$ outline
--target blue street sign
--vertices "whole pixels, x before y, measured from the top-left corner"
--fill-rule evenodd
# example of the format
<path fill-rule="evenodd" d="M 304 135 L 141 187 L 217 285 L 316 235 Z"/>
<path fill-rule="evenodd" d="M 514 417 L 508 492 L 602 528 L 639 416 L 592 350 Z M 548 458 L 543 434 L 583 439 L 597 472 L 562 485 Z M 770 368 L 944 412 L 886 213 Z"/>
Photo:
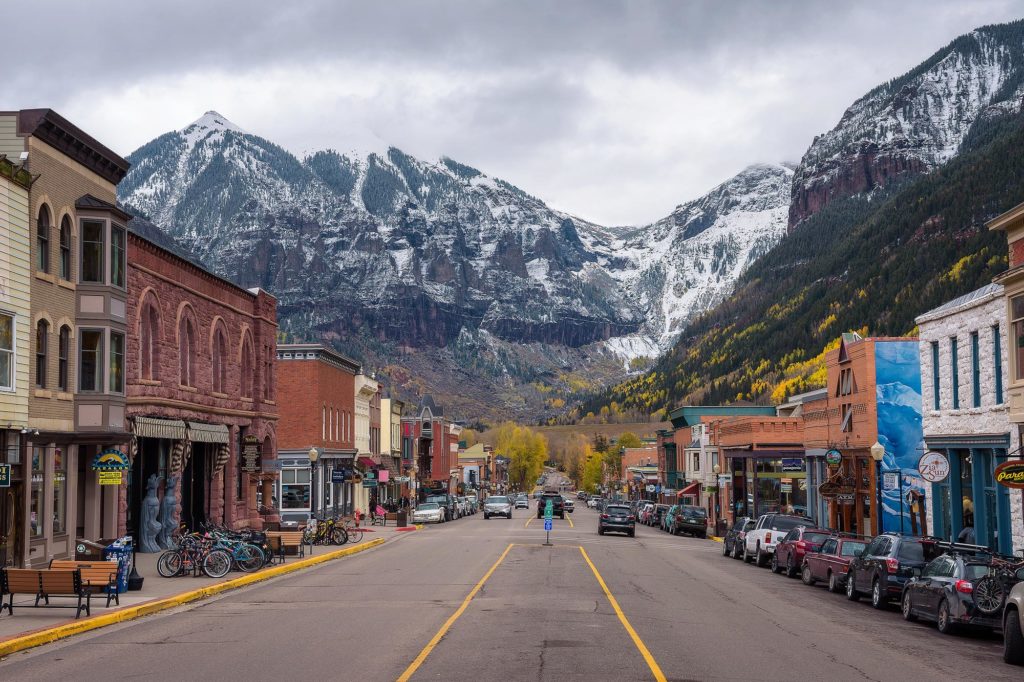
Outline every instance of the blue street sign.
<path fill-rule="evenodd" d="M 550 519 L 546 519 L 544 525 L 545 532 L 546 531 L 551 531 L 553 528 L 553 521 Z"/>

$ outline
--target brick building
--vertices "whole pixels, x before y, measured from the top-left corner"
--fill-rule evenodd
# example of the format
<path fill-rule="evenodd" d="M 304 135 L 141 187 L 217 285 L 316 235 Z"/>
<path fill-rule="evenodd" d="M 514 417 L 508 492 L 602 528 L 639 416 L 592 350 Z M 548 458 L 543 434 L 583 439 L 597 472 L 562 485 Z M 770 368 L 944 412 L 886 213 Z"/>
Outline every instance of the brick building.
<path fill-rule="evenodd" d="M 133 465 L 129 483 L 121 488 L 120 531 L 132 533 L 140 542 L 140 550 L 154 551 L 141 533 L 153 505 L 166 506 L 192 529 L 207 521 L 237 527 L 261 527 L 260 506 L 268 507 L 277 475 L 277 409 L 275 380 L 276 298 L 259 289 L 244 290 L 132 232 L 128 239 L 128 353 L 129 362 L 127 412 L 133 435 Z M 168 482 L 174 482 L 172 502 L 166 502 Z M 268 510 L 267 520 L 276 520 L 276 511 Z"/>
<path fill-rule="evenodd" d="M 100 486 L 94 462 L 103 451 L 110 451 L 127 464 L 123 449 L 127 436 L 125 432 L 126 215 L 116 207 L 116 187 L 129 168 L 127 162 L 51 109 L 0 112 L 0 154 L 21 161 L 34 178 L 28 195 L 30 284 L 28 427 L 15 447 L 6 447 L 12 474 L 11 501 L 17 510 L 15 536 L 7 562 L 18 565 L 38 565 L 73 554 L 74 537 L 110 537 L 117 532 L 117 486 Z"/>
<path fill-rule="evenodd" d="M 461 428 L 446 419 L 442 409 L 435 403 L 430 395 L 425 395 L 416 415 L 402 418 L 402 431 L 410 451 L 412 467 L 416 477 L 417 496 L 421 499 L 432 492 L 440 493 L 449 492 L 453 494 L 458 484 L 458 445 Z"/>
<path fill-rule="evenodd" d="M 282 466 L 279 495 L 282 517 L 284 521 L 303 521 L 312 513 L 351 513 L 355 503 L 355 489 L 353 482 L 356 454 L 356 378 L 361 372 L 359 364 L 322 344 L 280 344 L 277 349 L 278 366 L 277 370 L 281 420 L 278 429 L 279 456 Z M 310 461 L 309 450 L 316 447 L 318 455 L 315 464 Z M 344 477 L 344 481 L 333 481 L 335 470 Z"/>

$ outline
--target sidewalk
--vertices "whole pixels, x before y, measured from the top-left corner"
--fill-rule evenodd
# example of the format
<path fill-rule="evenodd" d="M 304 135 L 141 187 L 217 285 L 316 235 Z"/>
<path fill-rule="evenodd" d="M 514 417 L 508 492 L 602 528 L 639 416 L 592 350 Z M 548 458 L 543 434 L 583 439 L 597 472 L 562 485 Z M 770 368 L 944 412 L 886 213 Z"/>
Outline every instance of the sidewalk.
<path fill-rule="evenodd" d="M 113 601 L 109 609 L 105 607 L 106 595 L 94 594 L 91 601 L 91 617 L 74 618 L 74 609 L 48 608 L 34 608 L 35 596 L 15 596 L 13 616 L 4 611 L 0 618 L 0 656 L 10 653 L 12 640 L 35 633 L 59 629 L 63 626 L 73 626 L 76 632 L 94 629 L 86 624 L 94 620 L 94 626 L 98 627 L 179 605 L 174 601 L 181 599 L 180 604 L 209 595 L 192 595 L 196 590 L 212 594 L 246 584 L 321 563 L 329 555 L 345 556 L 357 552 L 363 547 L 376 546 L 405 534 L 404 529 L 376 526 L 367 530 L 361 543 L 338 546 L 314 546 L 311 554 L 307 546 L 305 559 L 289 556 L 284 563 L 266 567 L 255 573 L 232 572 L 220 579 L 186 576 L 165 579 L 156 572 L 156 564 L 159 554 L 137 554 L 137 572 L 144 577 L 143 590 L 121 593 L 119 606 Z M 58 604 L 74 604 L 74 599 L 53 597 L 52 602 Z M 48 638 L 44 641 L 51 641 L 67 634 Z M 124 612 L 123 618 L 110 616 Z M 153 606 L 140 610 L 140 605 Z M 165 606 L 157 602 L 168 602 Z"/>

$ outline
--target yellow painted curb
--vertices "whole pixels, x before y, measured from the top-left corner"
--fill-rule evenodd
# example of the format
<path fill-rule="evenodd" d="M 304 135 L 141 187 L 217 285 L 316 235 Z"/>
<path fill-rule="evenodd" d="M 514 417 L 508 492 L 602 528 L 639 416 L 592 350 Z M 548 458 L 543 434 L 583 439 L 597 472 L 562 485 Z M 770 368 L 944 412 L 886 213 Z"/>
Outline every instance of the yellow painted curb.
<path fill-rule="evenodd" d="M 335 559 L 362 552 L 385 542 L 385 538 L 378 538 L 358 545 L 299 560 L 290 564 L 285 564 L 230 580 L 186 592 L 170 597 L 150 601 L 99 615 L 0 641 L 0 657 L 117 623 L 131 620 L 175 607 L 223 592 L 283 575 Z"/>
<path fill-rule="evenodd" d="M 716 542 L 722 543 L 724 540 L 723 538 L 714 536 L 708 536 L 708 538 Z"/>

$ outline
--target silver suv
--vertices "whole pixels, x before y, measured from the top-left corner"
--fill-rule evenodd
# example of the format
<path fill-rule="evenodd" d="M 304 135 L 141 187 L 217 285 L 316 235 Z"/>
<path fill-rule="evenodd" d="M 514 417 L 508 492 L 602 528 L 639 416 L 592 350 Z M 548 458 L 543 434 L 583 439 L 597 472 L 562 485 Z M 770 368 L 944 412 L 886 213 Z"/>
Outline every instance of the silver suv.
<path fill-rule="evenodd" d="M 1011 589 L 1004 608 L 1003 619 L 1003 637 L 1004 641 L 1003 658 L 1004 662 L 1016 665 L 1024 665 L 1024 582 L 1019 582 Z M 1017 576 L 1023 578 L 1024 569 L 1020 569 Z"/>

